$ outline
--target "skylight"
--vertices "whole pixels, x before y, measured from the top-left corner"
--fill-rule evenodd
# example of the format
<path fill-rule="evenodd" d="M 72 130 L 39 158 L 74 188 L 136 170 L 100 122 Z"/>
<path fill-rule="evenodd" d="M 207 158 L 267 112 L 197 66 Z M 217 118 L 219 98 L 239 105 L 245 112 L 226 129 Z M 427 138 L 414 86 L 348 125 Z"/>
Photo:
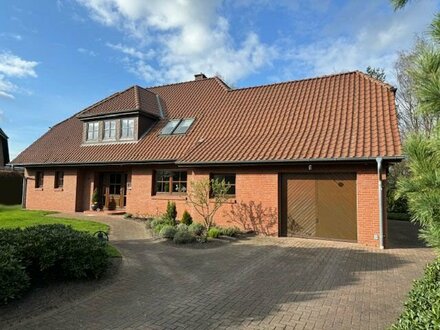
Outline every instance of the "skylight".
<path fill-rule="evenodd" d="M 189 118 L 185 119 L 173 119 L 168 122 L 162 130 L 160 134 L 164 135 L 185 134 L 188 130 L 194 121 L 194 118 Z"/>
<path fill-rule="evenodd" d="M 183 119 L 177 127 L 173 132 L 173 134 L 182 134 L 186 133 L 194 121 L 194 118 L 190 118 L 188 119 Z"/>
<path fill-rule="evenodd" d="M 163 135 L 168 135 L 172 134 L 172 133 L 175 129 L 181 120 L 179 119 L 172 119 L 174 120 L 170 120 L 162 130 L 161 133 Z"/>

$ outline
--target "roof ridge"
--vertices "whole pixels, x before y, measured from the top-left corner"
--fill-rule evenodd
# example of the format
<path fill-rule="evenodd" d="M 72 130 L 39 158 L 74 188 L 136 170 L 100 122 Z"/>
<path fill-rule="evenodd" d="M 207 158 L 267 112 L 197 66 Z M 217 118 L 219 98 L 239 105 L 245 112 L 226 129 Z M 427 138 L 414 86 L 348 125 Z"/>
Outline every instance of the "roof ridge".
<path fill-rule="evenodd" d="M 116 92 L 105 98 L 89 106 L 82 110 L 81 110 L 74 115 L 79 116 L 83 113 L 105 102 L 112 99 L 117 96 L 122 94 L 133 88 L 138 85 L 133 85 L 128 88 L 122 91 Z"/>
<path fill-rule="evenodd" d="M 346 72 L 342 72 L 334 74 L 329 74 L 315 77 L 305 78 L 299 79 L 273 83 L 267 84 L 258 85 L 239 88 L 235 88 L 230 90 L 231 92 L 245 90 L 249 89 L 260 88 L 278 85 L 283 85 L 287 84 L 296 83 L 307 81 L 316 80 L 334 77 L 345 75 L 355 74 L 358 72 L 356 71 L 344 71 Z"/>
<path fill-rule="evenodd" d="M 172 83 L 161 85 L 152 86 L 148 87 L 144 87 L 144 89 L 148 90 L 157 88 L 173 86 L 178 85 L 192 83 L 197 83 L 215 79 L 217 77 L 208 77 L 210 78 L 206 78 L 198 80 L 192 80 L 180 82 Z"/>
<path fill-rule="evenodd" d="M 211 77 L 216 80 L 216 82 L 220 84 L 222 88 L 223 88 L 227 91 L 229 91 L 233 89 L 223 81 L 223 79 L 216 75 L 217 76 Z"/>
<path fill-rule="evenodd" d="M 135 106 L 135 108 L 139 110 L 141 109 L 140 100 L 139 90 L 139 86 L 135 85 L 133 86 L 134 88 Z"/>

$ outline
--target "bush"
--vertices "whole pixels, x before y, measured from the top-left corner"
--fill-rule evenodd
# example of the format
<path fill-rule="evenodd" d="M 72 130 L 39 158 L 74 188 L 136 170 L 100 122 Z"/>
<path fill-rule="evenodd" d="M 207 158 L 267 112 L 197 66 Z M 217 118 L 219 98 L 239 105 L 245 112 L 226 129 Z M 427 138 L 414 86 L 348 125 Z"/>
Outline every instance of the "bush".
<path fill-rule="evenodd" d="M 43 225 L 31 227 L 22 230 L 18 229 L 4 229 L 0 231 L 0 301 L 4 302 L 17 297 L 29 287 L 29 282 L 39 282 L 51 279 L 74 279 L 97 278 L 103 275 L 109 266 L 109 257 L 106 244 L 101 242 L 96 238 L 85 232 L 76 231 L 65 225 L 56 224 L 54 225 Z"/>
<path fill-rule="evenodd" d="M 181 223 L 177 225 L 176 228 L 179 231 L 188 231 L 188 227 L 189 228 L 186 224 Z"/>
<path fill-rule="evenodd" d="M 151 221 L 151 228 L 152 228 L 154 232 L 159 233 L 164 226 L 174 226 L 175 224 L 175 222 L 171 219 L 166 216 L 162 216 L 164 217 L 156 218 Z"/>
<path fill-rule="evenodd" d="M 175 223 L 177 215 L 177 211 L 176 204 L 177 203 L 168 201 L 167 203 L 166 216 L 167 218 L 172 219 L 173 222 Z"/>
<path fill-rule="evenodd" d="M 413 288 L 410 292 L 403 311 L 398 320 L 392 327 L 392 329 L 409 329 L 440 329 L 440 258 L 439 258 L 426 267 L 424 275 L 422 278 L 414 282 Z"/>
<path fill-rule="evenodd" d="M 198 236 L 202 235 L 202 234 L 205 229 L 205 228 L 202 224 L 198 223 L 192 223 L 192 224 L 188 226 L 188 231 L 194 235 Z"/>
<path fill-rule="evenodd" d="M 127 213 L 122 216 L 126 219 L 132 218 L 134 216 L 130 213 Z"/>
<path fill-rule="evenodd" d="M 227 227 L 225 228 L 219 228 L 220 232 L 220 235 L 232 237 L 234 237 L 238 236 L 241 232 L 237 227 Z"/>
<path fill-rule="evenodd" d="M 187 230 L 177 230 L 174 236 L 173 241 L 174 243 L 179 244 L 185 244 L 195 242 L 196 238 Z"/>
<path fill-rule="evenodd" d="M 30 287 L 30 279 L 26 272 L 26 268 L 21 260 L 17 256 L 17 251 L 12 245 L 1 245 L 0 254 L 0 303 L 6 303 L 11 300 L 21 297 L 24 292 Z"/>
<path fill-rule="evenodd" d="M 189 226 L 192 224 L 193 220 L 189 212 L 185 210 L 182 215 L 181 223 L 185 224 Z"/>
<path fill-rule="evenodd" d="M 160 235 L 162 238 L 173 239 L 176 232 L 177 231 L 175 227 L 170 225 L 164 225 L 160 231 Z"/>
<path fill-rule="evenodd" d="M 218 238 L 220 234 L 220 229 L 216 227 L 211 227 L 208 232 L 208 234 L 207 232 L 208 237 L 213 238 Z"/>

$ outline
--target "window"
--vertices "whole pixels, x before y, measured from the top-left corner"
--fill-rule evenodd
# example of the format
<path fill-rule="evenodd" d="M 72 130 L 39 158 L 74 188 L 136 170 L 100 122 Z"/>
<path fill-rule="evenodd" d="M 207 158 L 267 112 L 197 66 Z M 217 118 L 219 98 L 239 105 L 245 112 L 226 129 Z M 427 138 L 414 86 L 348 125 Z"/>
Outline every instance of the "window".
<path fill-rule="evenodd" d="M 98 140 L 99 128 L 99 122 L 91 122 L 87 124 L 87 140 L 90 141 L 96 141 Z"/>
<path fill-rule="evenodd" d="M 186 194 L 187 190 L 187 171 L 174 171 L 160 170 L 156 172 L 155 182 L 156 184 L 155 189 L 156 193 L 169 193 Z"/>
<path fill-rule="evenodd" d="M 168 135 L 172 134 L 174 130 L 180 122 L 180 119 L 172 119 L 174 120 L 170 120 L 162 130 L 161 133 L 163 135 Z"/>
<path fill-rule="evenodd" d="M 121 122 L 121 138 L 126 139 L 130 139 L 134 137 L 134 119 L 122 119 Z"/>
<path fill-rule="evenodd" d="M 228 185 L 229 183 L 230 187 L 227 194 L 230 195 L 235 195 L 236 193 L 236 175 L 234 174 L 211 174 L 211 180 L 217 180 L 222 181 L 224 180 Z"/>
<path fill-rule="evenodd" d="M 113 121 L 104 121 L 104 140 L 114 140 L 116 137 L 116 121 L 112 120 Z"/>
<path fill-rule="evenodd" d="M 35 188 L 43 188 L 44 182 L 44 172 L 40 171 L 37 171 L 35 175 Z"/>
<path fill-rule="evenodd" d="M 113 174 L 110 174 L 109 183 L 109 194 L 113 195 L 117 195 L 121 194 L 122 180 L 121 174 L 117 173 Z"/>
<path fill-rule="evenodd" d="M 173 134 L 182 134 L 186 133 L 194 121 L 193 117 L 188 119 L 183 119 L 179 124 L 176 129 L 171 133 Z"/>
<path fill-rule="evenodd" d="M 56 171 L 55 174 L 54 188 L 59 189 L 59 188 L 63 188 L 64 178 L 64 172 L 60 171 Z"/>

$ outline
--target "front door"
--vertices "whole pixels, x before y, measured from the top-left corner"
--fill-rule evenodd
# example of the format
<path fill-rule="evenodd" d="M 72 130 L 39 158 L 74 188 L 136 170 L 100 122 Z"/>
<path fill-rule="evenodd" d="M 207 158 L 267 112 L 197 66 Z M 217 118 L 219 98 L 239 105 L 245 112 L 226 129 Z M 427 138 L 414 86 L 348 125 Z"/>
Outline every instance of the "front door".
<path fill-rule="evenodd" d="M 126 174 L 122 173 L 104 173 L 102 178 L 103 188 L 102 190 L 103 192 L 104 205 L 106 209 L 111 210 L 119 209 L 125 207 L 126 203 Z"/>

